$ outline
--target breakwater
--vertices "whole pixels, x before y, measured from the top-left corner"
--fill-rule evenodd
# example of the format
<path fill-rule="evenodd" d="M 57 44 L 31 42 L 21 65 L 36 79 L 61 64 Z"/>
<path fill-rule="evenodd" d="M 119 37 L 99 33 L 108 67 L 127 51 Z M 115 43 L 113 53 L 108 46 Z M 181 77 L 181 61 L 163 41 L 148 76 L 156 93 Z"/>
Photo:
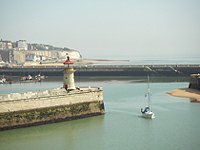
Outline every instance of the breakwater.
<path fill-rule="evenodd" d="M 11 94 L 0 95 L 0 130 L 10 129 L 15 128 L 35 125 L 44 124 L 48 123 L 61 121 L 65 120 L 69 120 L 104 114 L 103 91 L 101 88 L 81 88 L 71 91 L 67 91 L 63 88 L 57 88 L 59 89 L 48 90 L 40 92 L 15 93 Z"/>
<path fill-rule="evenodd" d="M 94 65 L 74 66 L 74 67 L 76 71 L 74 76 L 144 76 L 148 75 L 155 76 L 190 76 L 190 74 L 192 74 L 200 72 L 200 64 L 184 64 L 178 65 L 173 64 L 169 65 Z M 32 67 L 8 67 L 0 68 L 0 74 L 2 75 L 15 76 L 22 76 L 30 74 L 32 75 L 43 74 L 49 76 L 62 76 L 63 74 L 63 70 L 64 66 L 34 66 Z"/>

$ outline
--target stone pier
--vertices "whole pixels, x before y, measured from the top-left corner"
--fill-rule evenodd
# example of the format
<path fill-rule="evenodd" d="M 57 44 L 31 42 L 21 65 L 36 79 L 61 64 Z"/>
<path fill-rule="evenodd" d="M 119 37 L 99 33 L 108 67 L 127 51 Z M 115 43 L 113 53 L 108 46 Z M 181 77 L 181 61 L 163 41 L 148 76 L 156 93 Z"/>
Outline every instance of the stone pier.
<path fill-rule="evenodd" d="M 97 88 L 79 88 L 72 91 L 68 91 L 64 88 L 60 88 L 51 90 L 47 90 L 42 92 L 38 92 L 16 93 L 12 94 L 0 95 L 0 130 L 11 129 L 13 128 L 29 126 L 61 121 L 65 120 L 69 120 L 104 114 L 103 92 L 102 88 L 95 87 Z"/>

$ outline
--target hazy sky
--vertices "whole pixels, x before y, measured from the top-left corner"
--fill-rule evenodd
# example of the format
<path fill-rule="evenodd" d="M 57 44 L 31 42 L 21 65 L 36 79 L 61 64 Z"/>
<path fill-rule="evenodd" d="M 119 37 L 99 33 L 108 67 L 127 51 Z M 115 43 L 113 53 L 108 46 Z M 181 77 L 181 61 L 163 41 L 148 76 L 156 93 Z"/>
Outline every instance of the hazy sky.
<path fill-rule="evenodd" d="M 31 43 L 37 42 L 62 47 L 67 47 L 79 50 L 84 57 L 92 57 L 99 58 L 108 57 L 112 58 L 119 57 L 126 59 L 133 58 L 136 56 L 171 56 L 172 54 L 179 55 L 188 55 L 195 56 L 200 55 L 200 0 L 0 0 L 0 39 L 16 41 L 20 39 L 24 39 Z"/>

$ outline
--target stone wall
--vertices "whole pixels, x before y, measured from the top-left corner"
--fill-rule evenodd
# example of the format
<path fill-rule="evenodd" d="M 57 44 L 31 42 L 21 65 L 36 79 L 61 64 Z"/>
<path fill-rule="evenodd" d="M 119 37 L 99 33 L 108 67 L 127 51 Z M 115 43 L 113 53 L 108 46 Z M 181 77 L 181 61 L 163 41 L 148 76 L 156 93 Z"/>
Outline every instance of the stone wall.
<path fill-rule="evenodd" d="M 189 88 L 196 89 L 200 90 L 200 74 L 191 74 L 190 79 Z"/>
<path fill-rule="evenodd" d="M 48 91 L 44 91 L 45 95 L 39 93 L 40 97 L 36 98 L 35 96 L 37 92 L 30 94 L 28 99 L 23 96 L 27 96 L 27 93 L 18 93 L 14 94 L 3 95 L 2 97 L 10 97 L 6 100 L 0 101 L 0 130 L 2 130 L 20 127 L 29 126 L 61 121 L 65 120 L 69 120 L 91 116 L 104 114 L 103 91 L 98 88 L 96 89 L 90 89 L 86 88 L 88 89 L 76 90 L 72 92 L 67 92 L 62 89 L 57 89 Z M 23 99 L 12 99 L 15 98 L 19 98 L 21 94 Z"/>
<path fill-rule="evenodd" d="M 57 106 L 55 107 L 44 108 L 28 110 L 20 111 L 14 112 L 16 111 L 11 112 L 3 113 L 0 114 L 0 130 L 10 129 L 13 128 L 30 126 L 35 125 L 43 124 L 61 121 L 65 120 L 69 120 L 87 117 L 90 116 L 100 115 L 104 113 L 104 105 L 102 101 L 95 101 L 91 102 L 86 102 L 74 104 Z"/>

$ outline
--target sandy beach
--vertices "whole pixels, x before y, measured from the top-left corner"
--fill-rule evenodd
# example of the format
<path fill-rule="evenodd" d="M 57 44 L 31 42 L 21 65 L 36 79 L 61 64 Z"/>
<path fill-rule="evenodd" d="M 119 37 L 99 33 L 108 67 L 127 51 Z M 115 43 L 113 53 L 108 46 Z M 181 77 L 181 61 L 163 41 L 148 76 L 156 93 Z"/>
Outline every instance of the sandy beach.
<path fill-rule="evenodd" d="M 200 91 L 195 89 L 185 88 L 180 88 L 182 89 L 177 89 L 173 91 L 167 92 L 169 94 L 173 96 L 182 97 L 188 98 L 192 101 L 190 102 L 200 102 Z"/>

